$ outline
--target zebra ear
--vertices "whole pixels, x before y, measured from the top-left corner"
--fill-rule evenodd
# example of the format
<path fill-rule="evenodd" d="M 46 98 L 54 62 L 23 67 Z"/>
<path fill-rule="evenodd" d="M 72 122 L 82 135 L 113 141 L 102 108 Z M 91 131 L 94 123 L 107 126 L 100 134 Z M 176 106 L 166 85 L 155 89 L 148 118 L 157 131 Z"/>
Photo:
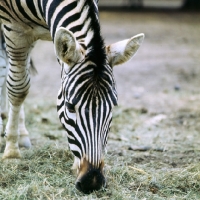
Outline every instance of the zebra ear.
<path fill-rule="evenodd" d="M 137 51 L 138 49 L 142 43 L 144 39 L 144 35 L 145 34 L 141 33 L 129 39 L 118 42 L 110 45 L 106 47 L 107 57 L 108 55 L 108 60 L 111 66 L 119 65 L 124 63 L 131 59 Z"/>
<path fill-rule="evenodd" d="M 55 45 L 55 51 L 58 58 L 69 65 L 69 66 L 73 66 L 76 63 L 83 59 L 83 55 L 81 51 L 80 46 L 76 39 L 73 35 L 73 33 L 65 28 L 61 27 L 60 28 L 56 30 L 54 41 Z"/>

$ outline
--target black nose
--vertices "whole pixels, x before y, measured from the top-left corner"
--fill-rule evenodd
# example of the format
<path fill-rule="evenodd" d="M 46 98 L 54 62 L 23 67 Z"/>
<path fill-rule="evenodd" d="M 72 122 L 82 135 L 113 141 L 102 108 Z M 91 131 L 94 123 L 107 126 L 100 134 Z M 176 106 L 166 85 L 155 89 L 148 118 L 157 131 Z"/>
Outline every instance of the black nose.
<path fill-rule="evenodd" d="M 105 186 L 105 178 L 102 173 L 99 169 L 90 169 L 90 171 L 89 171 L 76 182 L 76 188 L 80 191 L 84 193 L 88 194 L 94 191 L 94 190 L 98 190 L 101 189 L 102 186 Z"/>

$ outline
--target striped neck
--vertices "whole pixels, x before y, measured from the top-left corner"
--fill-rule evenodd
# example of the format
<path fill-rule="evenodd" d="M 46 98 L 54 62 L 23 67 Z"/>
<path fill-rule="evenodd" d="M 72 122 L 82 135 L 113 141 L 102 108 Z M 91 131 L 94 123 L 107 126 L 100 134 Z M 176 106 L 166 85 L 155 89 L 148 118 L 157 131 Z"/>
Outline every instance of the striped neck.
<path fill-rule="evenodd" d="M 50 31 L 53 41 L 55 35 L 56 29 L 60 27 L 64 27 L 71 31 L 81 45 L 84 50 L 86 50 L 86 55 L 90 54 L 94 57 L 94 61 L 98 57 L 94 53 L 96 51 L 99 57 L 99 52 L 101 52 L 104 47 L 104 43 L 101 36 L 100 32 L 100 28 L 98 18 L 97 0 L 65 0 L 61 1 L 53 0 L 41 0 L 43 8 L 43 14 Z M 101 58 L 97 60 L 102 60 Z M 105 52 L 102 53 L 105 54 Z"/>

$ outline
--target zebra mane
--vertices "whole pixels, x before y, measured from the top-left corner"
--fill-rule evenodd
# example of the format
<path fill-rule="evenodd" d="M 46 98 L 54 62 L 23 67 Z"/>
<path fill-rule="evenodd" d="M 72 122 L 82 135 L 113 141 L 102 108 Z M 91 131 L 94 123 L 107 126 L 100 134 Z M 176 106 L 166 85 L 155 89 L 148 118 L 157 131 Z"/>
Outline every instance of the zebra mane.
<path fill-rule="evenodd" d="M 88 55 L 87 55 L 90 59 L 91 61 L 95 63 L 97 67 L 96 66 L 95 71 L 97 76 L 101 70 L 105 67 L 106 63 L 107 56 L 106 55 L 105 44 L 103 39 L 101 35 L 101 30 L 98 18 L 97 19 L 98 14 L 98 10 L 96 8 L 93 0 L 87 0 L 87 2 L 89 6 L 89 16 L 92 20 L 91 21 L 91 27 L 94 32 L 94 35 L 90 43 L 91 47 L 90 47 L 91 49 Z"/>

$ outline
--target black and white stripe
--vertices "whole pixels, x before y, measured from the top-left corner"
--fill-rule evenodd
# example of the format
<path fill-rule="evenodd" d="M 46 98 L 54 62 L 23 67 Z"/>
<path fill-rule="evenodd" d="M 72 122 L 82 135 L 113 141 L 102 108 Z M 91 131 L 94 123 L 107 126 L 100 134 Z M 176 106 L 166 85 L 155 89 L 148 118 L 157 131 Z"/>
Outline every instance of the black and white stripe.
<path fill-rule="evenodd" d="M 1 21 L 4 25 L 5 38 L 7 46 L 7 51 L 9 58 L 10 68 L 7 80 L 7 84 L 9 100 L 13 106 L 20 106 L 27 94 L 30 86 L 30 76 L 26 66 L 29 61 L 29 53 L 34 42 L 38 39 L 50 39 L 50 35 L 55 41 L 56 30 L 60 27 L 64 27 L 72 33 L 80 45 L 81 51 L 85 57 L 80 63 L 74 63 L 73 67 L 69 68 L 62 60 L 58 59 L 62 69 L 61 82 L 61 89 L 58 96 L 58 105 L 57 105 L 59 117 L 64 127 L 67 131 L 70 148 L 76 157 L 80 159 L 85 158 L 93 165 L 98 167 L 102 157 L 102 153 L 107 141 L 107 135 L 110 125 L 112 116 L 111 111 L 113 107 L 117 102 L 117 97 L 112 69 L 108 64 L 103 40 L 100 33 L 100 25 L 99 27 L 97 0 L 67 0 L 63 1 L 53 0 L 35 0 L 30 2 L 29 0 L 6 0 L 0 2 L 0 17 Z M 19 37 L 24 37 L 24 42 L 18 42 Z M 29 39 L 28 34 L 31 36 Z"/>
<path fill-rule="evenodd" d="M 86 156 L 89 162 L 93 164 L 98 166 L 100 161 L 102 157 L 102 151 L 106 144 L 107 140 L 107 133 L 108 133 L 112 117 L 111 111 L 113 107 L 117 102 L 117 96 L 115 86 L 115 82 L 112 75 L 112 69 L 107 65 L 102 66 L 102 68 L 99 73 L 96 65 L 89 60 L 89 57 L 85 62 L 75 66 L 69 71 L 67 75 L 63 80 L 63 87 L 60 91 L 58 98 L 58 111 L 61 122 L 65 128 L 68 131 L 70 148 L 73 152 L 76 157 L 81 158 Z"/>
<path fill-rule="evenodd" d="M 8 95 L 10 103 L 10 109 L 8 121 L 6 127 L 6 147 L 3 155 L 3 159 L 12 158 L 20 158 L 19 146 L 30 147 L 31 143 L 25 125 L 25 119 L 22 104 L 28 93 L 30 85 L 30 75 L 29 71 L 30 59 L 30 52 L 37 40 L 53 40 L 56 55 L 61 67 L 61 87 L 58 94 L 57 109 L 60 120 L 68 134 L 68 140 L 70 148 L 75 157 L 73 168 L 77 169 L 77 175 L 76 188 L 86 193 L 91 191 L 100 189 L 105 184 L 104 169 L 103 171 L 104 163 L 102 155 L 106 145 L 108 133 L 112 118 L 112 107 L 117 104 L 117 96 L 113 74 L 113 66 L 122 64 L 131 59 L 138 49 L 144 38 L 144 34 L 139 34 L 131 38 L 106 46 L 101 36 L 98 15 L 98 0 L 0 0 L 0 21 L 3 25 L 6 45 L 6 49 L 9 59 L 9 70 L 7 78 L 7 83 Z"/>

